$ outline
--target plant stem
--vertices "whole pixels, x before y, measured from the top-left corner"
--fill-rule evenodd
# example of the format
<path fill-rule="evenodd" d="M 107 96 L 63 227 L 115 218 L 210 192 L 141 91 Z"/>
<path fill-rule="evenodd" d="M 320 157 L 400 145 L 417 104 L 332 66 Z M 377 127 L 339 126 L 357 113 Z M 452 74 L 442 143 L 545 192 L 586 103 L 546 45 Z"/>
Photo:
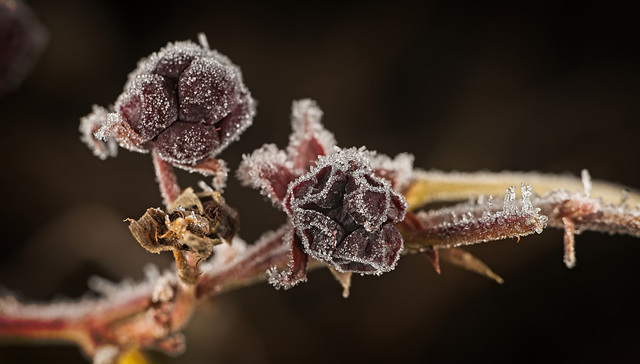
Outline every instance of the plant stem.
<path fill-rule="evenodd" d="M 179 186 L 172 166 L 161 158 L 158 154 L 155 149 L 152 152 L 153 163 L 155 168 L 156 177 L 159 184 L 160 191 L 163 199 L 163 202 L 168 209 L 171 203 L 177 199 L 180 194 L 181 190 Z"/>

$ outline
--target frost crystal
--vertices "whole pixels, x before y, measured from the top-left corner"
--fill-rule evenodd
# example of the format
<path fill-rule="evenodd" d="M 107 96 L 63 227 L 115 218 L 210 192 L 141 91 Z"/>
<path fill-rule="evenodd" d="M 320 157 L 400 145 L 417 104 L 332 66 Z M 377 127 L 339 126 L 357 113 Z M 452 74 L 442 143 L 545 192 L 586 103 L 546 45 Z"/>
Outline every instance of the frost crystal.
<path fill-rule="evenodd" d="M 115 139 L 111 137 L 103 137 L 96 138 L 95 135 L 102 126 L 107 122 L 108 114 L 109 113 L 107 109 L 94 105 L 92 113 L 82 118 L 80 124 L 81 140 L 90 147 L 95 156 L 99 157 L 101 159 L 105 159 L 108 157 L 115 157 L 117 154 L 117 145 Z"/>
<path fill-rule="evenodd" d="M 340 272 L 350 271 L 366 274 L 380 274 L 393 269 L 401 252 L 403 241 L 394 224 L 403 220 L 407 205 L 402 196 L 391 189 L 388 182 L 373 175 L 370 161 L 371 153 L 361 149 L 336 149 L 335 154 L 318 158 L 316 167 L 290 184 L 283 206 L 293 222 L 296 233 L 301 239 L 306 253 L 318 260 L 329 263 Z"/>
<path fill-rule="evenodd" d="M 383 154 L 374 154 L 371 159 L 375 175 L 384 179 L 390 182 L 394 190 L 400 191 L 404 189 L 411 180 L 413 176 L 413 168 L 414 156 L 408 153 L 401 153 L 392 159 L 388 156 Z"/>
<path fill-rule="evenodd" d="M 90 146 L 94 153 L 103 158 L 114 154 L 109 146 L 103 145 L 116 141 L 125 148 L 137 151 L 147 151 L 154 147 L 161 159 L 176 165 L 191 168 L 212 158 L 238 137 L 250 125 L 255 114 L 255 103 L 243 82 L 240 69 L 226 57 L 209 48 L 204 36 L 200 35 L 201 46 L 189 41 L 170 43 L 164 48 L 139 62 L 137 69 L 130 74 L 124 90 L 110 111 L 95 107 L 94 112 L 81 122 L 82 140 Z"/>
<path fill-rule="evenodd" d="M 408 239 L 407 247 L 408 251 L 419 251 L 426 246 L 431 246 L 437 248 L 448 248 L 513 237 L 520 237 L 534 233 L 541 233 L 546 226 L 549 218 L 541 213 L 540 207 L 533 207 L 531 186 L 521 184 L 522 201 L 517 201 L 515 187 L 509 187 L 506 191 L 502 206 L 493 203 L 492 195 L 484 205 L 469 202 L 426 212 L 421 210 L 415 215 L 423 227 L 413 239 Z"/>
<path fill-rule="evenodd" d="M 503 209 L 504 213 L 508 214 L 512 214 L 516 212 L 517 212 L 516 196 L 515 187 L 516 186 L 511 186 L 506 190 L 505 195 Z"/>
<path fill-rule="evenodd" d="M 587 198 L 591 196 L 591 192 L 592 186 L 591 177 L 587 169 L 583 169 L 581 172 L 581 178 L 584 188 L 584 192 Z"/>
<path fill-rule="evenodd" d="M 532 189 L 531 185 L 526 185 L 523 183 L 521 183 L 521 191 L 523 199 L 522 204 L 522 212 L 525 213 L 529 213 L 533 212 L 533 206 L 531 200 L 532 193 Z"/>
<path fill-rule="evenodd" d="M 268 283 L 273 286 L 277 289 L 282 289 L 287 290 L 293 287 L 299 283 L 306 281 L 306 278 L 298 280 L 291 282 L 288 278 L 289 273 L 286 271 L 278 271 L 277 266 L 272 266 L 266 271 L 268 278 Z"/>

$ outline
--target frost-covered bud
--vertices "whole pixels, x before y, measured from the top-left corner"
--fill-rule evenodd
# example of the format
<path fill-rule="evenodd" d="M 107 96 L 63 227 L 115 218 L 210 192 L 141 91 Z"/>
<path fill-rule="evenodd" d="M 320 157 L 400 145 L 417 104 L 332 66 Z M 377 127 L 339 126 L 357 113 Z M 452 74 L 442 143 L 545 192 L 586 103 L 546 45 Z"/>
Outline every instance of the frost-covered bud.
<path fill-rule="evenodd" d="M 359 149 L 342 149 L 336 148 L 336 152 L 328 156 L 321 156 L 311 171 L 301 176 L 290 184 L 283 204 L 292 221 L 296 233 L 301 239 L 306 253 L 318 260 L 326 262 L 341 272 L 354 272 L 366 274 L 379 274 L 392 270 L 395 266 L 403 247 L 403 239 L 394 224 L 403 220 L 407 207 L 404 197 L 393 190 L 388 182 L 374 175 L 371 165 L 372 153 Z"/>
<path fill-rule="evenodd" d="M 173 164 L 188 166 L 193 166 L 215 156 L 231 142 L 239 138 L 240 134 L 250 125 L 255 114 L 255 103 L 243 82 L 240 69 L 225 56 L 209 48 L 205 38 L 201 36 L 201 45 L 189 41 L 170 43 L 164 48 L 139 62 L 137 69 L 132 72 L 122 94 L 118 98 L 108 119 L 103 120 L 102 127 L 94 136 L 104 141 L 114 138 L 121 146 L 132 150 L 143 151 L 154 148 L 161 159 Z"/>

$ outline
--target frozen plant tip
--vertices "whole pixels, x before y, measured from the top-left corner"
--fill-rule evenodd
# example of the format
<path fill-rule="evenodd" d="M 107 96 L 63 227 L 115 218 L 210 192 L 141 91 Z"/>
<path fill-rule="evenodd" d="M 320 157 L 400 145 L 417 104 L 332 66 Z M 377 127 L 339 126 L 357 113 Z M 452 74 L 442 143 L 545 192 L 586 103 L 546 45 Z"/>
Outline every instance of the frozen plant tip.
<path fill-rule="evenodd" d="M 153 150 L 155 155 L 164 162 L 187 170 L 200 172 L 206 175 L 222 173 L 218 184 L 223 186 L 226 175 L 226 166 L 213 158 L 240 135 L 250 125 L 255 114 L 255 103 L 243 81 L 240 69 L 225 56 L 209 48 L 205 36 L 200 35 L 201 45 L 188 41 L 170 43 L 158 52 L 140 61 L 137 68 L 129 76 L 123 92 L 110 109 L 94 106 L 93 112 L 81 120 L 80 129 L 83 141 L 102 159 L 116 154 L 115 143 L 132 151 L 145 152 Z"/>

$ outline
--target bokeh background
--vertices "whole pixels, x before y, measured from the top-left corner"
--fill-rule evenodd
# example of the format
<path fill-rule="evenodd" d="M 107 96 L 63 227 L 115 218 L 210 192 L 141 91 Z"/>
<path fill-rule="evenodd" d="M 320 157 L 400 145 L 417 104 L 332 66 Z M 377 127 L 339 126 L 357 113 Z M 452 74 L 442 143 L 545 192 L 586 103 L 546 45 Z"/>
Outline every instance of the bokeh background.
<path fill-rule="evenodd" d="M 449 171 L 518 170 L 577 174 L 586 167 L 594 178 L 640 188 L 640 51 L 636 11 L 613 3 L 548 1 L 525 5 L 515 1 L 471 4 L 446 1 L 372 1 L 338 4 L 319 2 L 276 5 L 265 2 L 32 0 L 28 2 L 49 31 L 49 44 L 29 78 L 17 90 L 0 98 L 2 177 L 0 284 L 28 300 L 54 300 L 79 297 L 88 290 L 87 279 L 94 274 L 116 281 L 126 277 L 142 278 L 145 263 L 170 266 L 171 256 L 147 254 L 129 234 L 124 218 L 141 216 L 146 208 L 162 205 L 149 157 L 121 150 L 119 157 L 101 162 L 79 141 L 78 119 L 90 112 L 92 104 L 113 104 L 138 59 L 175 40 L 196 39 L 197 32 L 205 32 L 212 47 L 229 56 L 243 70 L 245 82 L 260 105 L 253 126 L 220 156 L 234 169 L 245 154 L 269 141 L 284 147 L 288 141 L 290 101 L 308 97 L 315 99 L 325 112 L 324 121 L 342 146 L 362 146 L 392 155 L 406 151 L 414 153 L 417 167 Z M 640 239 L 587 232 L 577 237 L 578 266 L 570 271 L 562 262 L 562 232 L 548 228 L 542 235 L 478 245 L 468 248 L 506 279 L 503 285 L 445 264 L 439 277 L 423 256 L 404 256 L 396 270 L 380 277 L 354 277 L 350 299 L 341 298 L 341 289 L 326 270 L 311 273 L 307 283 L 283 293 L 263 284 L 228 293 L 201 307 L 186 331 L 188 352 L 176 358 L 150 352 L 153 363 L 207 363 L 442 362 L 628 362 L 636 356 L 640 329 Z M 224 197 L 241 212 L 241 235 L 251 243 L 264 231 L 278 227 L 286 218 L 253 190 L 244 188 L 231 176 Z M 87 361 L 73 345 L 0 345 L 0 363 L 83 363 Z M 180 172 L 179 179 L 183 186 L 194 185 L 199 177 Z"/>

